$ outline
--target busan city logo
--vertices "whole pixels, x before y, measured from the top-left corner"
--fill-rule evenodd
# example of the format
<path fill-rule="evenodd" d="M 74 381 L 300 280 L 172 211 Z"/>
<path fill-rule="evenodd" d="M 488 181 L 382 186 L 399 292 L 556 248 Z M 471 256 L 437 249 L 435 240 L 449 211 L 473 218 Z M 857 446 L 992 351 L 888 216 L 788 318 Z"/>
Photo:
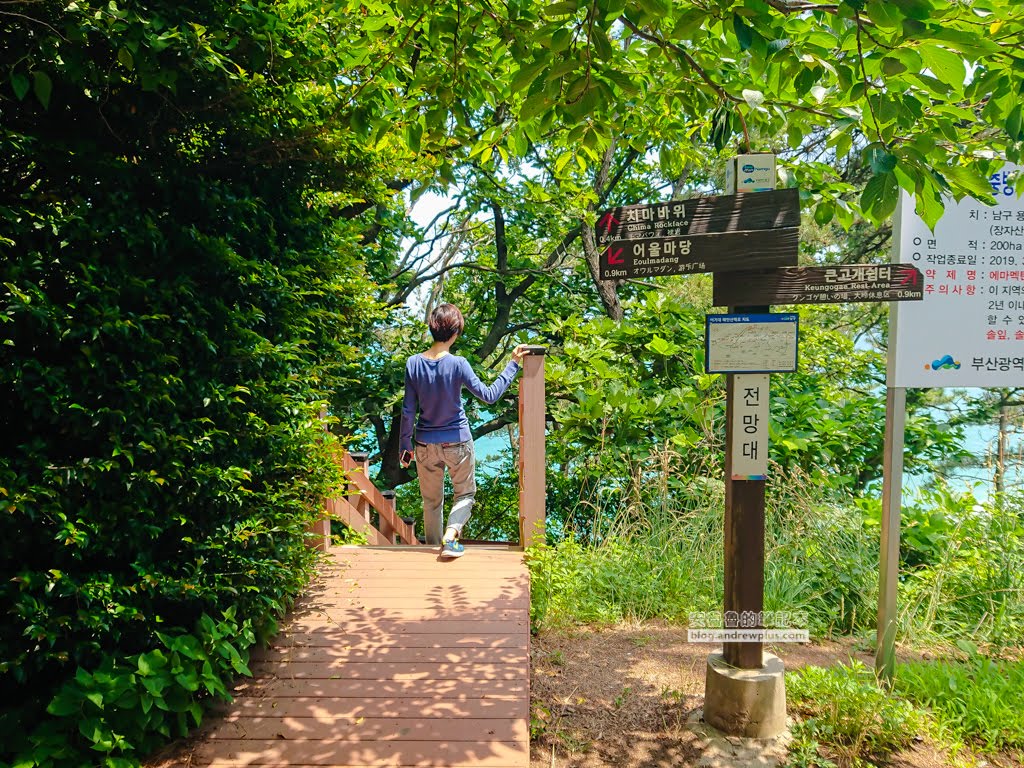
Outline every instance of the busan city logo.
<path fill-rule="evenodd" d="M 759 167 L 749 163 L 742 166 L 743 172 L 749 174 L 753 173 L 755 171 L 766 171 L 770 170 L 770 166 L 765 166 Z"/>
<path fill-rule="evenodd" d="M 934 360 L 929 364 L 925 364 L 925 369 L 934 371 L 945 370 L 959 370 L 962 364 L 958 361 L 954 361 L 953 357 L 947 354 L 941 358 Z"/>

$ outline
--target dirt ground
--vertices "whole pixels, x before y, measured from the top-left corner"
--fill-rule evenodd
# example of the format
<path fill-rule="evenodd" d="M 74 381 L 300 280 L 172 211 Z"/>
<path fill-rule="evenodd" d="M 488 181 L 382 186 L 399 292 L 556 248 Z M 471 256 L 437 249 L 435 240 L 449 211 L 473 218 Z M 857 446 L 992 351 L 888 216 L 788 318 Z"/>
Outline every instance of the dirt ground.
<path fill-rule="evenodd" d="M 672 766 L 771 766 L 785 764 L 786 743 L 767 744 L 741 739 L 714 739 L 700 722 L 706 658 L 712 646 L 687 643 L 685 629 L 657 624 L 543 633 L 532 641 L 531 718 L 532 747 L 531 768 L 658 768 Z M 809 665 L 826 666 L 856 658 L 871 666 L 874 656 L 849 641 L 805 645 L 789 644 L 769 648 L 784 660 L 787 670 Z M 885 764 L 890 768 L 937 768 L 950 765 L 977 766 L 1021 766 L 1007 759 L 977 759 L 963 754 L 956 760 L 922 738 L 911 748 L 895 755 Z"/>

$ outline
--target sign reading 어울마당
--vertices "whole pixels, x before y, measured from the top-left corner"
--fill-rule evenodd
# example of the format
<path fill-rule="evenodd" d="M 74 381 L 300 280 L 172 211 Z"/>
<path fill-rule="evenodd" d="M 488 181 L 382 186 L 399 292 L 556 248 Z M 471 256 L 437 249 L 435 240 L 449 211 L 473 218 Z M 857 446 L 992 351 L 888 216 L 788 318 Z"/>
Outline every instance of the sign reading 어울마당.
<path fill-rule="evenodd" d="M 990 179 L 997 206 L 991 207 L 970 198 L 947 202 L 945 211 L 933 233 L 914 211 L 912 200 L 904 194 L 900 202 L 894 239 L 899 261 L 919 268 L 923 275 L 924 300 L 895 306 L 893 337 L 896 348 L 888 385 L 899 387 L 1018 387 L 1024 379 L 1024 204 L 1013 189 L 1013 167 L 1008 166 Z"/>

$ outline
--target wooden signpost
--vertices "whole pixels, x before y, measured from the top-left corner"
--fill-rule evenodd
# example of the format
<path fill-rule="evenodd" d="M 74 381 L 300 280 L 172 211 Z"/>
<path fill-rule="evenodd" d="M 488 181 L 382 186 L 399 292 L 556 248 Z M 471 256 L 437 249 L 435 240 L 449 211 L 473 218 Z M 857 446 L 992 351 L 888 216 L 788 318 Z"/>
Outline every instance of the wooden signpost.
<path fill-rule="evenodd" d="M 917 268 L 909 264 L 889 264 L 885 265 L 842 265 L 823 267 L 785 267 L 769 270 L 714 275 L 713 304 L 719 306 L 756 304 L 761 305 L 839 303 L 922 300 L 924 296 L 923 276 Z"/>
<path fill-rule="evenodd" d="M 796 189 L 771 190 L 646 205 L 623 206 L 600 213 L 594 233 L 601 250 L 600 275 L 603 280 L 707 272 L 714 272 L 714 305 L 729 307 L 732 314 L 718 317 L 717 344 L 727 346 L 720 369 L 739 372 L 727 373 L 724 548 L 724 616 L 747 617 L 745 627 L 763 630 L 765 495 L 769 385 L 769 370 L 793 370 L 796 346 L 774 325 L 769 305 L 786 304 L 921 300 L 924 292 L 921 272 L 911 265 L 841 265 L 825 267 L 795 267 L 799 242 L 799 195 Z M 785 727 L 785 702 L 782 664 L 776 657 L 763 654 L 762 641 L 725 641 L 722 655 L 709 655 L 704 714 L 707 722 L 732 734 L 760 737 L 774 736 Z M 774 159 L 769 155 L 745 155 L 733 160 L 732 183 L 755 190 L 774 185 Z M 770 342 L 786 353 L 766 357 L 764 346 Z M 791 315 L 777 318 L 790 323 L 796 336 L 796 318 Z"/>
<path fill-rule="evenodd" d="M 602 280 L 755 269 L 796 264 L 799 244 L 799 195 L 795 188 L 764 193 L 727 195 L 648 205 L 623 206 L 602 212 L 595 228 L 596 239 L 601 248 L 599 269 Z"/>

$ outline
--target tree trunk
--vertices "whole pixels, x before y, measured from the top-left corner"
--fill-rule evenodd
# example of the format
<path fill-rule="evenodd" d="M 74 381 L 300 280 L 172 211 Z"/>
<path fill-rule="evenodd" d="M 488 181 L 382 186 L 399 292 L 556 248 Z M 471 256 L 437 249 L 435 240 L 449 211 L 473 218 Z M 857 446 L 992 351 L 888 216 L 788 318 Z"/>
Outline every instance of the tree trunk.
<path fill-rule="evenodd" d="M 1005 484 L 1006 459 L 1009 423 L 1009 408 L 1005 404 L 1000 406 L 999 415 L 998 430 L 997 454 L 994 481 L 995 491 L 997 498 L 997 503 L 1001 503 L 1001 498 L 1004 492 Z"/>
<path fill-rule="evenodd" d="M 624 316 L 624 312 L 616 290 L 618 281 L 601 280 L 599 268 L 599 252 L 593 227 L 583 221 L 581 229 L 584 256 L 606 314 L 616 322 L 621 322 Z M 614 139 L 607 149 L 603 158 L 601 167 L 594 182 L 594 190 L 599 200 L 605 199 L 604 191 L 608 184 L 611 166 L 615 151 Z M 595 210 L 596 205 L 590 205 L 589 210 Z"/>

